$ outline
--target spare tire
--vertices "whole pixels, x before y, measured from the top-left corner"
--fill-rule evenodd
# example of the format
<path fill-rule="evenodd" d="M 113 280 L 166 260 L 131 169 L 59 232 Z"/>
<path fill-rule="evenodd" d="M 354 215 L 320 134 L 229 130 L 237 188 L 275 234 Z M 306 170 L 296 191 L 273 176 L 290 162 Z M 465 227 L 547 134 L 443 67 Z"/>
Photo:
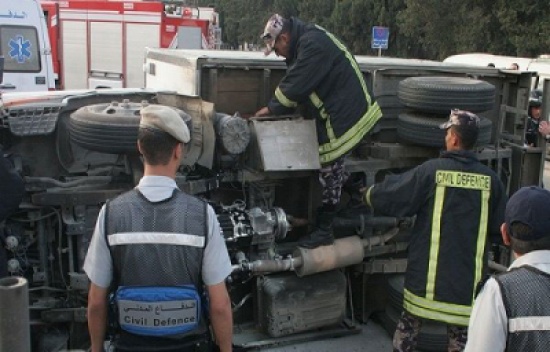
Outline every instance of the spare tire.
<path fill-rule="evenodd" d="M 427 114 L 421 114 L 409 112 L 400 114 L 398 118 L 397 130 L 398 138 L 400 142 L 429 147 L 443 148 L 445 145 L 445 131 L 438 127 L 449 119 L 440 115 L 431 116 Z M 492 123 L 488 118 L 480 117 L 479 133 L 476 147 L 486 146 L 490 143 L 492 130 Z"/>
<path fill-rule="evenodd" d="M 495 103 L 495 87 L 491 84 L 487 82 L 468 78 L 456 77 L 448 77 L 428 76 L 426 77 L 410 77 L 399 82 L 398 95 L 399 99 L 405 106 L 422 112 L 447 113 L 452 109 L 456 108 L 476 112 L 480 112 L 489 110 L 493 108 Z"/>
<path fill-rule="evenodd" d="M 137 154 L 137 139 L 140 117 L 140 110 L 148 103 L 133 103 L 126 100 L 121 103 L 115 102 L 108 104 L 98 104 L 86 106 L 79 109 L 70 115 L 70 119 L 69 128 L 71 141 L 80 146 L 86 149 L 99 152 L 117 154 Z M 183 120 L 189 125 L 191 117 L 180 109 L 174 109 L 181 115 Z"/>

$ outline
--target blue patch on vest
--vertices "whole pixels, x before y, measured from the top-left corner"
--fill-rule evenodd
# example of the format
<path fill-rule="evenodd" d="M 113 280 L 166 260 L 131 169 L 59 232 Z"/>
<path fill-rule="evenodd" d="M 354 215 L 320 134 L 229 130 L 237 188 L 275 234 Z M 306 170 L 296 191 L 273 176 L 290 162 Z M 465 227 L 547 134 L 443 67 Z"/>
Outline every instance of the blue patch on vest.
<path fill-rule="evenodd" d="M 118 319 L 120 327 L 126 331 L 134 334 L 148 336 L 166 336 L 182 334 L 195 330 L 199 324 L 201 313 L 201 299 L 195 287 L 191 286 L 165 287 L 143 287 L 121 286 L 115 294 L 115 300 L 118 310 Z"/>

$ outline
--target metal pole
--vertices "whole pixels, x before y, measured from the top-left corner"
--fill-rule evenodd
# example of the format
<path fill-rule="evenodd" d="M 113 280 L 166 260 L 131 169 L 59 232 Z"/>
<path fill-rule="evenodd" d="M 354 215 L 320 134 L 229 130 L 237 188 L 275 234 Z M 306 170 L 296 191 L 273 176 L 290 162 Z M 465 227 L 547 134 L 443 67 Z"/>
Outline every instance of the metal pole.
<path fill-rule="evenodd" d="M 378 57 L 381 57 L 381 47 L 379 47 L 378 50 Z"/>
<path fill-rule="evenodd" d="M 0 325 L 0 351 L 19 352 L 31 352 L 29 315 L 28 300 L 28 284 L 26 279 L 21 277 L 7 277 L 0 279 L 0 310 L 1 314 Z"/>

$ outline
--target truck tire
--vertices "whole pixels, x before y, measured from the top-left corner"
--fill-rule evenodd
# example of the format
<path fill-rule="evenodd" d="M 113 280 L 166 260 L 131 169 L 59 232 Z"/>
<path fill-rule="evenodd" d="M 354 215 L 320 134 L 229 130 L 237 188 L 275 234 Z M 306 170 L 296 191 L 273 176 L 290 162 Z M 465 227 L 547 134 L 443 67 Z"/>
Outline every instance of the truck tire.
<path fill-rule="evenodd" d="M 398 95 L 399 100 L 407 107 L 423 112 L 446 113 L 455 108 L 476 112 L 488 111 L 494 107 L 495 99 L 495 87 L 489 83 L 484 81 L 467 78 L 457 77 L 431 77 L 410 77 L 399 82 Z"/>
<path fill-rule="evenodd" d="M 69 128 L 71 141 L 83 148 L 94 151 L 115 154 L 138 154 L 137 139 L 140 117 L 139 112 L 145 103 L 132 103 L 124 100 L 122 103 L 100 104 L 85 106 L 79 109 L 70 115 Z M 192 118 L 184 112 L 175 108 L 178 111 L 186 123 Z"/>
<path fill-rule="evenodd" d="M 449 118 L 436 117 L 425 114 L 420 114 L 410 112 L 400 114 L 398 118 L 397 131 L 398 139 L 400 142 L 429 147 L 442 148 L 445 144 L 445 130 L 440 129 L 439 125 L 447 121 Z M 479 133 L 476 147 L 482 147 L 490 144 L 492 129 L 492 123 L 488 118 L 480 117 Z"/>
<path fill-rule="evenodd" d="M 127 153 L 134 154 L 138 153 L 136 142 L 140 117 L 139 115 L 133 116 L 128 115 L 124 116 L 116 115 L 112 116 L 99 111 L 98 112 L 97 105 L 82 107 L 70 115 L 70 123 L 69 127 L 71 140 L 76 144 L 86 149 L 104 153 L 123 154 Z"/>

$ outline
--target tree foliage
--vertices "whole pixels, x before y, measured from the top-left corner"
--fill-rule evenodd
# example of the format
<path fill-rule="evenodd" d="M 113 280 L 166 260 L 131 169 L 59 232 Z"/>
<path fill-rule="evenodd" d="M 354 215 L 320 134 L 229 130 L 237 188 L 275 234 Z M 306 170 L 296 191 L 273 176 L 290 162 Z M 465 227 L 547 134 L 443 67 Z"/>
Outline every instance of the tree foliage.
<path fill-rule="evenodd" d="M 354 54 L 375 55 L 377 51 L 371 49 L 371 34 L 373 26 L 384 26 L 390 29 L 389 48 L 383 52 L 385 56 L 441 59 L 454 54 L 466 52 L 483 52 L 505 55 L 512 55 L 533 57 L 540 54 L 548 53 L 550 41 L 550 0 L 465 0 L 461 1 L 453 0 L 198 0 L 201 6 L 214 5 L 220 13 L 224 42 L 236 47 L 245 42 L 261 45 L 260 35 L 267 20 L 272 13 L 278 13 L 286 17 L 295 16 L 305 21 L 319 24 L 342 39 Z"/>

